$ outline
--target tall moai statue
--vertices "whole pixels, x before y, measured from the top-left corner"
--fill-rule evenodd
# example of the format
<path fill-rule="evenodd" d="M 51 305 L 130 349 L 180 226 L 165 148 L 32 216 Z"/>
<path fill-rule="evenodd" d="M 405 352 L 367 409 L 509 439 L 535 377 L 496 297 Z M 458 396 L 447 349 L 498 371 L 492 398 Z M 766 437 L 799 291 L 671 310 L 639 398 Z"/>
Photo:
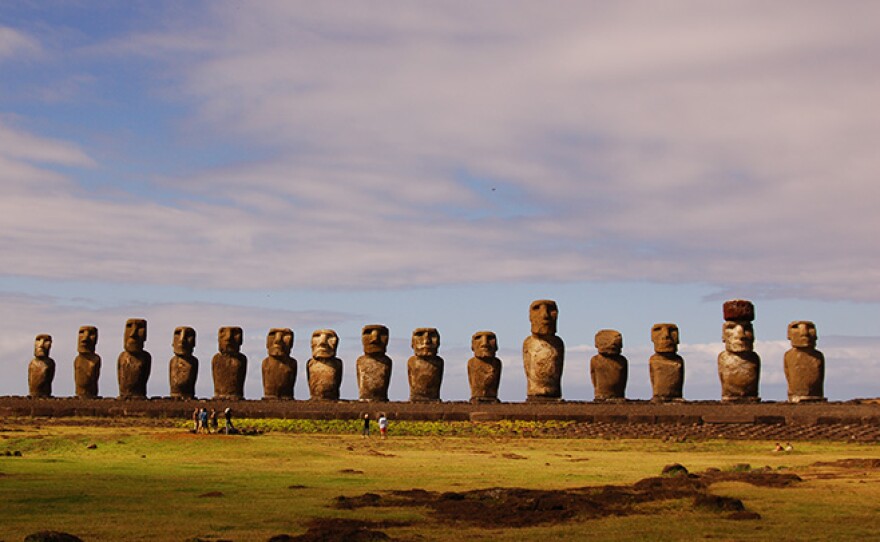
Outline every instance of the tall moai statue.
<path fill-rule="evenodd" d="M 657 402 L 679 401 L 683 399 L 684 369 L 684 360 L 677 352 L 679 341 L 679 330 L 676 324 L 670 323 L 657 323 L 652 326 L 651 333 L 651 339 L 653 343 L 655 352 L 649 359 L 649 372 L 653 392 L 652 401 Z"/>
<path fill-rule="evenodd" d="M 320 401 L 325 400 L 335 401 L 340 399 L 340 389 L 342 380 L 343 362 L 336 357 L 339 339 L 337 333 L 330 329 L 321 329 L 313 332 L 311 339 L 312 356 L 307 365 L 306 370 L 310 393 L 310 400 Z"/>
<path fill-rule="evenodd" d="M 294 342 L 294 332 L 288 328 L 271 328 L 268 333 L 266 339 L 267 357 L 262 361 L 263 399 L 293 399 L 298 361 L 290 356 Z"/>
<path fill-rule="evenodd" d="M 825 401 L 824 390 L 825 361 L 823 353 L 816 349 L 817 334 L 815 324 L 809 321 L 794 321 L 789 324 L 787 335 L 793 347 L 784 354 L 784 370 L 788 386 L 788 402 L 816 402 Z"/>
<path fill-rule="evenodd" d="M 718 368 L 722 391 L 722 402 L 759 402 L 760 357 L 753 351 L 754 343 L 754 332 L 752 322 L 754 318 L 754 305 L 748 300 L 731 300 L 724 303 L 723 312 L 725 321 L 723 325 L 722 336 L 726 349 L 718 355 Z"/>
<path fill-rule="evenodd" d="M 386 355 L 389 338 L 389 329 L 383 325 L 365 325 L 362 330 L 362 342 L 364 354 L 357 359 L 356 364 L 357 380 L 358 384 L 360 401 L 368 401 L 387 402 L 392 368 L 392 360 Z"/>
<path fill-rule="evenodd" d="M 628 361 L 622 354 L 623 341 L 621 333 L 615 330 L 603 329 L 595 334 L 595 345 L 599 353 L 592 357 L 590 363 L 590 374 L 592 383 L 594 387 L 594 401 L 601 402 L 619 402 L 624 401 L 628 374 Z"/>
<path fill-rule="evenodd" d="M 501 360 L 496 357 L 498 347 L 496 334 L 491 331 L 477 331 L 472 337 L 471 346 L 474 356 L 468 360 L 468 376 L 471 393 L 470 403 L 499 403 L 498 392 L 502 368 Z"/>
<path fill-rule="evenodd" d="M 50 356 L 50 351 L 52 344 L 52 337 L 47 334 L 39 334 L 35 336 L 34 347 L 34 356 L 28 366 L 29 397 L 50 397 L 52 394 L 52 383 L 54 378 L 56 366 L 55 362 Z"/>
<path fill-rule="evenodd" d="M 74 361 L 75 392 L 77 397 L 84 399 L 98 398 L 98 385 L 101 368 L 101 357 L 95 352 L 98 339 L 98 329 L 94 326 L 81 326 L 78 331 L 77 346 L 78 354 Z"/>
<path fill-rule="evenodd" d="M 527 387 L 527 402 L 558 401 L 562 397 L 561 382 L 564 360 L 564 341 L 556 335 L 557 328 L 558 308 L 554 300 L 536 300 L 531 303 L 529 313 L 532 334 L 523 341 L 523 358 Z"/>
<path fill-rule="evenodd" d="M 149 378 L 151 369 L 151 355 L 143 349 L 147 336 L 147 322 L 143 319 L 130 319 L 126 321 L 124 333 L 124 350 L 119 354 L 117 364 L 117 372 L 119 388 L 119 398 L 147 398 L 147 382 Z"/>
<path fill-rule="evenodd" d="M 212 357 L 212 374 L 214 386 L 214 399 L 244 399 L 244 386 L 247 368 L 247 357 L 241 353 L 241 347 L 243 343 L 243 331 L 241 327 L 233 326 L 225 326 L 218 329 L 218 353 Z"/>
<path fill-rule="evenodd" d="M 438 354 L 440 342 L 440 336 L 436 328 L 416 328 L 412 334 L 412 347 L 414 355 L 408 359 L 407 368 L 411 402 L 439 402 L 444 368 L 444 360 Z"/>
<path fill-rule="evenodd" d="M 199 361 L 193 354 L 196 343 L 196 331 L 191 327 L 182 326 L 176 328 L 173 335 L 172 348 L 174 355 L 169 362 L 169 374 L 170 394 L 171 398 L 188 399 L 195 398 L 195 386 L 198 374 Z"/>

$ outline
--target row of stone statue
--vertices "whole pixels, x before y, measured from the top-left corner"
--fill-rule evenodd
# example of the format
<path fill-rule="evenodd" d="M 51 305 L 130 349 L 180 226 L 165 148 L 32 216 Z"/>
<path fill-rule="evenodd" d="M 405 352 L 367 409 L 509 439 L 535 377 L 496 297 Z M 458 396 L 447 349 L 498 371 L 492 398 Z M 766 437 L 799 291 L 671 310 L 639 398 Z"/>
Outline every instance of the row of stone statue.
<path fill-rule="evenodd" d="M 754 304 L 744 300 L 730 300 L 723 305 L 724 321 L 722 336 L 726 349 L 717 356 L 723 402 L 759 402 L 760 357 L 753 351 Z M 529 401 L 561 401 L 561 380 L 564 358 L 564 342 L 556 335 L 558 308 L 553 300 L 537 300 L 530 305 L 531 334 L 523 343 L 523 358 Z M 790 323 L 787 334 L 793 348 L 785 353 L 784 364 L 790 402 L 824 401 L 824 355 L 815 348 L 817 335 L 813 322 L 798 321 Z M 648 360 L 654 401 L 677 401 L 683 399 L 684 361 L 678 354 L 679 330 L 674 323 L 657 323 L 650 330 L 655 352 Z M 387 401 L 392 361 L 386 354 L 389 337 L 388 328 L 382 325 L 366 325 L 362 332 L 363 355 L 356 360 L 359 401 Z M 412 335 L 413 355 L 407 364 L 411 401 L 439 401 L 445 360 L 438 356 L 440 337 L 436 328 L 416 328 Z M 622 354 L 622 335 L 616 330 L 600 330 L 594 338 L 598 354 L 591 358 L 590 373 L 597 401 L 624 401 L 628 375 L 628 361 Z M 312 357 L 305 366 L 311 400 L 339 400 L 343 363 L 336 355 L 339 337 L 332 329 L 315 330 L 311 338 Z M 148 327 L 144 319 L 130 319 L 125 324 L 124 351 L 118 356 L 117 371 L 120 398 L 146 397 L 152 357 L 144 348 Z M 243 399 L 247 359 L 240 351 L 244 334 L 240 327 L 221 327 L 218 334 L 218 350 L 211 362 L 215 398 Z M 290 356 L 295 333 L 287 328 L 270 329 L 266 340 L 267 356 L 262 363 L 264 398 L 293 399 L 298 362 Z M 502 365 L 497 356 L 497 337 L 491 330 L 474 333 L 471 345 L 474 355 L 467 363 L 472 402 L 497 402 Z M 197 335 L 192 327 L 177 327 L 174 332 L 169 370 L 171 397 L 194 398 L 199 361 L 193 354 Z M 92 326 L 80 327 L 74 368 L 77 397 L 97 397 L 102 358 L 95 353 L 99 330 Z M 30 397 L 50 396 L 56 363 L 49 357 L 52 337 L 43 333 L 35 338 L 34 359 L 30 362 L 28 374 Z"/>

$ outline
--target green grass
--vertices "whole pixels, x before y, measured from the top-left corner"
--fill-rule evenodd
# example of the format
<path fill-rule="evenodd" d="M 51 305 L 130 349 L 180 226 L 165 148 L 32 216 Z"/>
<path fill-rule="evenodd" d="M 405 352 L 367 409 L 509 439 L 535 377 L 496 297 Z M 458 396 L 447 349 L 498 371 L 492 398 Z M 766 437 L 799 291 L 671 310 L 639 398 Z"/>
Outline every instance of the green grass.
<path fill-rule="evenodd" d="M 239 421 L 237 425 L 257 427 L 270 432 L 256 437 L 192 435 L 182 428 L 55 426 L 29 427 L 25 421 L 6 421 L 0 432 L 0 453 L 19 449 L 24 457 L 0 457 L 0 540 L 20 540 L 33 531 L 48 529 L 68 531 L 88 540 L 173 540 L 202 539 L 265 540 L 277 533 L 301 534 L 312 517 L 336 517 L 372 520 L 391 519 L 413 523 L 409 526 L 382 529 L 394 538 L 434 540 L 581 540 L 588 536 L 604 540 L 866 540 L 880 537 L 880 471 L 810 467 L 813 463 L 853 457 L 880 458 L 880 446 L 799 441 L 791 454 L 772 453 L 773 442 L 716 440 L 677 443 L 654 440 L 623 440 L 524 438 L 497 424 L 395 422 L 393 439 L 361 439 L 358 422 L 309 422 L 291 420 Z M 329 507 L 335 497 L 418 487 L 433 491 L 460 491 L 497 486 L 558 489 L 607 484 L 627 484 L 659 473 L 664 465 L 678 461 L 694 472 L 714 467 L 728 470 L 741 463 L 796 472 L 806 480 L 793 488 L 776 489 L 729 482 L 714 485 L 711 492 L 739 498 L 764 517 L 757 521 L 732 521 L 679 500 L 661 501 L 642 506 L 639 514 L 516 529 L 488 529 L 439 523 L 423 509 L 391 508 L 337 509 Z M 223 492 L 223 497 L 199 497 L 210 492 Z M 532 422 L 527 431 L 542 429 Z"/>

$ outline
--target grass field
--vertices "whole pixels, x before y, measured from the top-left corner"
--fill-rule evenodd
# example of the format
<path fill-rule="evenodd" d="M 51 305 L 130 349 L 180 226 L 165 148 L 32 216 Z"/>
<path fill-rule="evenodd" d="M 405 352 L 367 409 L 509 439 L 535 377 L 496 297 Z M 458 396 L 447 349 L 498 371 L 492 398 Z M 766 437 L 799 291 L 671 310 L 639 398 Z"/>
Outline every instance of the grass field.
<path fill-rule="evenodd" d="M 443 430 L 411 430 L 426 435 L 363 439 L 355 433 L 339 434 L 269 432 L 256 436 L 194 435 L 182 428 L 140 427 L 93 427 L 84 419 L 81 425 L 33 425 L 29 420 L 0 420 L 0 541 L 22 540 L 28 533 L 49 529 L 69 532 L 87 540 L 266 540 L 277 534 L 301 535 L 320 518 L 362 520 L 393 538 L 405 540 L 695 540 L 870 540 L 880 538 L 880 446 L 823 442 L 798 442 L 791 453 L 774 453 L 772 441 L 730 441 L 664 442 L 656 440 L 616 440 L 528 438 L 492 429 L 473 431 L 480 436 L 447 436 Z M 669 463 L 683 463 L 693 474 L 716 468 L 726 473 L 769 466 L 768 473 L 795 473 L 804 480 L 787 487 L 769 487 L 733 480 L 712 482 L 710 494 L 738 498 L 761 519 L 733 521 L 726 512 L 694 506 L 692 497 L 635 501 L 609 516 L 582 514 L 522 527 L 442 517 L 427 505 L 336 508 L 337 498 L 420 488 L 468 503 L 467 491 L 496 487 L 567 491 L 587 486 L 626 485 L 657 475 Z M 878 460 L 816 466 L 854 458 Z M 607 494 L 598 489 L 589 494 L 600 500 Z M 21 457 L 5 456 L 5 451 L 21 451 Z M 509 511 L 515 516 L 527 513 L 525 508 Z"/>

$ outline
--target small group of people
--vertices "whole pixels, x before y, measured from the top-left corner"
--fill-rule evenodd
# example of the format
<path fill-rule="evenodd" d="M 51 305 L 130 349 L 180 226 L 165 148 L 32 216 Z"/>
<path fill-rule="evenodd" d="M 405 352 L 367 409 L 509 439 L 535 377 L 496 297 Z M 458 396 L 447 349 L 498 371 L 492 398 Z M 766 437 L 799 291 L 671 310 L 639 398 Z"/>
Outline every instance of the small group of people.
<path fill-rule="evenodd" d="M 201 433 L 208 434 L 219 432 L 218 419 L 216 409 L 212 408 L 209 413 L 205 407 L 194 409 L 192 416 L 193 424 L 193 432 L 197 434 Z M 236 430 L 232 422 L 232 415 L 231 408 L 227 407 L 224 411 L 225 425 L 223 430 L 227 435 L 234 434 Z"/>
<path fill-rule="evenodd" d="M 786 442 L 784 446 L 777 442 L 773 451 L 776 452 L 791 452 L 793 451 L 793 447 L 791 443 L 790 442 Z"/>
<path fill-rule="evenodd" d="M 380 433 L 380 437 L 384 439 L 387 438 L 388 420 L 384 412 L 378 415 L 377 422 Z M 370 425 L 371 421 L 370 414 L 366 412 L 363 417 L 363 421 L 362 438 L 369 438 L 371 429 Z"/>

